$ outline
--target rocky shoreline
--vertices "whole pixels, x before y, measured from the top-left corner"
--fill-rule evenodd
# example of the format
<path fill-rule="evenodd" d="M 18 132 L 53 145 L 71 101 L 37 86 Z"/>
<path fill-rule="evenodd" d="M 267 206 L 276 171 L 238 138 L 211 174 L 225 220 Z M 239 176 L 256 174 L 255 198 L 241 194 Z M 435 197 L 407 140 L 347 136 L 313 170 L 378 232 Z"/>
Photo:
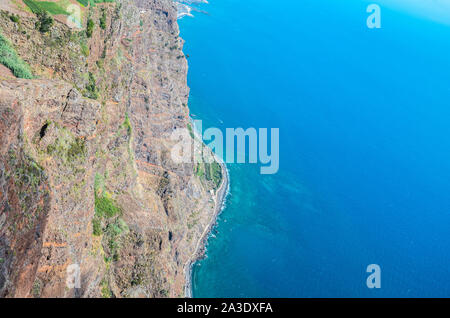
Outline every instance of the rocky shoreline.
<path fill-rule="evenodd" d="M 215 210 L 210 222 L 199 241 L 196 249 L 192 257 L 188 262 L 185 267 L 185 298 L 192 298 L 192 269 L 194 264 L 199 260 L 205 257 L 207 241 L 211 232 L 213 228 L 216 224 L 218 215 L 221 213 L 225 206 L 226 198 L 229 192 L 230 185 L 229 178 L 229 173 L 225 163 L 219 158 L 215 156 L 216 160 L 218 161 L 222 168 L 222 173 L 223 179 L 221 185 L 216 193 L 215 200 Z"/>

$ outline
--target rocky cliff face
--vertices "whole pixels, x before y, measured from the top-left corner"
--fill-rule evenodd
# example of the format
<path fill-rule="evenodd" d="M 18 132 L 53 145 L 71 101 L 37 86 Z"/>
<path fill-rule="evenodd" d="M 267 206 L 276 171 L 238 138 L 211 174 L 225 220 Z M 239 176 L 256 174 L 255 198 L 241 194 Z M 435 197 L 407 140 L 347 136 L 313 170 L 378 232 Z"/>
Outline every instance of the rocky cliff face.
<path fill-rule="evenodd" d="M 81 9 L 83 25 L 94 22 L 92 36 L 84 28 L 74 29 L 64 23 L 64 18 L 59 15 L 48 33 L 36 29 L 37 17 L 27 10 L 22 1 L 7 1 L 3 3 L 0 18 L 0 33 L 9 40 L 19 56 L 31 66 L 35 79 L 17 79 L 4 65 L 0 67 L 0 297 L 184 297 L 185 267 L 196 255 L 198 246 L 215 214 L 215 185 L 197 172 L 200 168 L 191 164 L 176 164 L 170 158 L 171 132 L 189 125 L 188 108 L 187 65 L 176 20 L 176 10 L 171 0 L 119 0 L 115 3 L 103 3 Z M 69 283 L 79 269 L 79 279 L 74 289 Z M 19 18 L 11 19 L 11 11 Z"/>

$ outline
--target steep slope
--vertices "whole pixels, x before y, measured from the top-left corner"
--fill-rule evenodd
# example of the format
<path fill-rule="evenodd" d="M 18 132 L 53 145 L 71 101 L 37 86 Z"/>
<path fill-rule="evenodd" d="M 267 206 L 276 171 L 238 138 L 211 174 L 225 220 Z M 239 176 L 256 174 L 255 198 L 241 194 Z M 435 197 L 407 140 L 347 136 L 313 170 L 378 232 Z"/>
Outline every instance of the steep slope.
<path fill-rule="evenodd" d="M 35 29 L 38 17 L 26 11 L 26 7 L 18 1 L 8 2 L 9 6 L 0 16 L 0 32 L 9 40 L 19 56 L 31 66 L 35 79 L 17 79 L 4 67 L 0 68 L 0 264 L 0 297 L 175 297 L 184 295 L 185 273 L 217 211 L 217 196 L 220 192 L 212 182 L 194 173 L 194 164 L 175 164 L 170 157 L 172 131 L 189 126 L 187 74 L 187 63 L 182 50 L 183 42 L 179 36 L 175 7 L 171 0 L 122 0 L 115 3 L 105 3 L 81 9 L 83 25 L 82 29 L 70 28 L 60 15 L 47 33 Z M 71 289 L 67 282 L 79 267 L 81 284 Z M 90 19 L 95 24 L 91 35 L 86 29 Z M 11 10 L 19 17 L 11 19 Z"/>

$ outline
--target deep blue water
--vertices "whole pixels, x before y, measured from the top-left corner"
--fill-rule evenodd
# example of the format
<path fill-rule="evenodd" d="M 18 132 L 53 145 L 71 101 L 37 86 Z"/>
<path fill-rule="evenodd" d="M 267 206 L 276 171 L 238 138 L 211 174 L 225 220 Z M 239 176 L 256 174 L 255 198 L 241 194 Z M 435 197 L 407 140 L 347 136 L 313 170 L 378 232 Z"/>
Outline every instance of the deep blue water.
<path fill-rule="evenodd" d="M 196 119 L 203 119 L 203 127 L 280 127 L 280 171 L 274 175 L 260 175 L 258 165 L 229 165 L 231 179 L 231 192 L 213 237 L 209 240 L 207 258 L 195 264 L 193 274 L 193 292 L 195 297 L 383 297 L 450 296 L 450 26 L 382 7 L 382 29 L 371 30 L 366 27 L 366 1 L 298 0 L 210 0 L 210 4 L 201 6 L 210 14 L 195 13 L 195 18 L 186 17 L 179 21 L 189 64 L 190 108 Z M 381 267 L 381 289 L 368 289 L 366 267 L 373 262 Z"/>

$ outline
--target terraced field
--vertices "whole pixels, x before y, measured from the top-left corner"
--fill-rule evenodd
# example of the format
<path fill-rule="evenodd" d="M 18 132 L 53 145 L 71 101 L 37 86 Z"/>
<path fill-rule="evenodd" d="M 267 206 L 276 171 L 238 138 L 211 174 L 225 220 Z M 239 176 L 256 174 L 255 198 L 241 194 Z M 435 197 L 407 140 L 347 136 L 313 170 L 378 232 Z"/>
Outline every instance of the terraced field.
<path fill-rule="evenodd" d="M 72 4 L 72 2 L 68 0 L 61 0 L 56 2 L 33 0 L 22 0 L 29 8 L 32 12 L 36 14 L 42 11 L 46 11 L 52 15 L 67 15 L 71 14 L 67 11 L 68 6 Z M 90 6 L 94 7 L 96 4 L 103 3 L 111 3 L 116 1 L 114 0 L 76 0 L 81 6 L 86 7 Z"/>

